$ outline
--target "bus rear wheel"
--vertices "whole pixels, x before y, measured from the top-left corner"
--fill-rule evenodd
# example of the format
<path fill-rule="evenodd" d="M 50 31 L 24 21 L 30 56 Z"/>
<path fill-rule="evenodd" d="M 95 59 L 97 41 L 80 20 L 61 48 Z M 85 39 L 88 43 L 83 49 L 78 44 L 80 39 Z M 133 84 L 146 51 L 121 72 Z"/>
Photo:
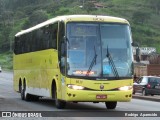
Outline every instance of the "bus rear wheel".
<path fill-rule="evenodd" d="M 20 91 L 22 91 L 21 94 L 21 98 L 22 100 L 31 101 L 38 101 L 39 100 L 39 96 L 32 95 L 27 93 L 24 92 L 26 92 L 24 88 L 23 90 Z"/>
<path fill-rule="evenodd" d="M 37 96 L 26 93 L 26 85 L 25 83 L 23 88 L 21 84 L 20 86 L 21 98 L 22 100 L 31 101 L 38 101 L 39 99 L 39 97 Z"/>
<path fill-rule="evenodd" d="M 115 109 L 117 105 L 117 102 L 105 102 L 105 104 L 108 110 L 109 109 Z"/>
<path fill-rule="evenodd" d="M 24 88 L 22 88 L 21 91 L 21 98 L 22 100 L 31 101 L 31 99 L 32 99 L 30 94 L 26 93 L 26 89 Z"/>
<path fill-rule="evenodd" d="M 24 100 L 25 100 L 25 91 L 22 87 L 22 84 L 20 87 L 21 99 Z"/>

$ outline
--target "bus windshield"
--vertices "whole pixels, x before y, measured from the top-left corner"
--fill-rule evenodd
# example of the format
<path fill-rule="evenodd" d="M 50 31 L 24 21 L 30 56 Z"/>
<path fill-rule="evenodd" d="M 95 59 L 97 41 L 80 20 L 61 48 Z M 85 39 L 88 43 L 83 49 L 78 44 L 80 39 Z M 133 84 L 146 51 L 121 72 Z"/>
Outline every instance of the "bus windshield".
<path fill-rule="evenodd" d="M 67 38 L 68 40 L 67 45 L 67 75 L 74 77 L 74 76 L 78 77 L 79 76 L 94 77 L 107 78 L 116 77 L 118 74 L 118 77 L 131 77 L 132 75 L 132 62 L 133 56 L 132 58 L 131 43 L 131 36 L 130 29 L 129 25 L 125 24 L 111 23 L 91 23 L 69 22 L 71 23 L 67 23 Z M 112 58 L 112 64 L 108 57 L 108 53 L 110 54 L 110 58 Z M 116 76 L 115 74 L 115 70 L 117 74 Z"/>

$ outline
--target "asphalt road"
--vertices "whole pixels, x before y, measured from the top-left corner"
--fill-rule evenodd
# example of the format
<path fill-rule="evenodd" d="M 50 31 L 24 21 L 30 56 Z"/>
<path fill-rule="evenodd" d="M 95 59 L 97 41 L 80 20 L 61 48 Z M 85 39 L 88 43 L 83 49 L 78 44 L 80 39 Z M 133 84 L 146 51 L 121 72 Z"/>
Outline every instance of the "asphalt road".
<path fill-rule="evenodd" d="M 117 108 L 114 110 L 107 110 L 104 103 L 100 103 L 96 104 L 92 103 L 72 103 L 68 103 L 65 109 L 61 110 L 57 109 L 54 104 L 54 100 L 44 98 L 36 102 L 30 102 L 22 101 L 20 97 L 20 94 L 15 92 L 13 89 L 13 73 L 11 72 L 4 72 L 0 73 L 0 110 L 1 112 L 10 111 L 27 112 L 25 111 L 37 112 L 41 111 L 50 114 L 51 116 L 55 115 L 54 119 L 61 120 L 80 120 L 84 119 L 88 120 L 105 119 L 103 120 L 109 119 L 118 120 L 122 119 L 123 120 L 131 120 L 136 119 L 137 114 L 139 116 L 138 120 L 145 119 L 151 120 L 152 119 L 157 120 L 160 118 L 158 117 L 150 117 L 144 118 L 139 115 L 143 112 L 143 115 L 150 114 L 156 114 L 160 116 L 160 112 L 156 113 L 158 112 L 156 111 L 160 111 L 160 104 L 159 102 L 150 101 L 137 99 L 132 99 L 131 102 L 118 102 Z M 38 119 L 53 119 L 50 117 L 46 118 L 46 117 Z M 14 119 L 18 120 L 23 118 L 10 118 L 10 119 Z M 3 118 L 1 117 L 0 119 L 7 119 L 9 118 Z M 33 118 L 26 118 L 29 119 L 33 120 Z M 100 117 L 103 116 L 105 117 Z"/>

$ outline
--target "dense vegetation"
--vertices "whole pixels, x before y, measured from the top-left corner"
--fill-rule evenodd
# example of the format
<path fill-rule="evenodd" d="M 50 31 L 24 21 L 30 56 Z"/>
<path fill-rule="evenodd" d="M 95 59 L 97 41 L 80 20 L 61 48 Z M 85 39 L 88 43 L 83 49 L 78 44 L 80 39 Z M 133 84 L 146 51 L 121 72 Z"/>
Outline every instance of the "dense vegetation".
<path fill-rule="evenodd" d="M 0 55 L 0 64 L 3 64 L 2 56 L 1 54 L 5 52 L 12 52 L 13 47 L 12 47 L 14 36 L 17 32 L 37 24 L 50 18 L 61 15 L 76 14 L 86 14 L 103 15 L 107 15 L 121 17 L 126 18 L 130 23 L 132 28 L 133 36 L 133 40 L 139 42 L 140 46 L 156 47 L 158 52 L 160 53 L 160 27 L 160 0 L 104 0 L 67 0 L 0 0 Z M 95 8 L 95 2 L 102 6 L 100 8 Z"/>

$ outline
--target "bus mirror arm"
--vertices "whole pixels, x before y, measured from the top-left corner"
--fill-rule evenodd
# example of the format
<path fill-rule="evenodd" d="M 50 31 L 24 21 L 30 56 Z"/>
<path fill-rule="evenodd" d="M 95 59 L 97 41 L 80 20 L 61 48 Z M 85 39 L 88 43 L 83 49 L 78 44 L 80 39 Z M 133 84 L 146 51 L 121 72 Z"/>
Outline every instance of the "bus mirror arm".
<path fill-rule="evenodd" d="M 66 45 L 64 41 L 61 46 L 61 54 L 62 56 L 66 56 Z"/>
<path fill-rule="evenodd" d="M 133 42 L 130 44 L 134 47 L 138 47 L 139 49 L 139 44 L 137 42 Z"/>
<path fill-rule="evenodd" d="M 63 36 L 63 42 L 67 41 L 66 40 L 66 36 Z"/>
<path fill-rule="evenodd" d="M 141 61 L 140 58 L 141 54 L 140 56 L 140 48 L 138 48 L 140 47 L 136 48 L 136 62 L 140 62 Z"/>
<path fill-rule="evenodd" d="M 69 46 L 69 40 L 65 35 L 63 38 L 63 41 L 68 43 Z"/>
<path fill-rule="evenodd" d="M 139 44 L 136 42 L 132 42 L 132 46 L 134 47 L 138 47 L 136 49 L 136 62 L 140 62 L 140 55 L 141 57 L 140 52 Z"/>

